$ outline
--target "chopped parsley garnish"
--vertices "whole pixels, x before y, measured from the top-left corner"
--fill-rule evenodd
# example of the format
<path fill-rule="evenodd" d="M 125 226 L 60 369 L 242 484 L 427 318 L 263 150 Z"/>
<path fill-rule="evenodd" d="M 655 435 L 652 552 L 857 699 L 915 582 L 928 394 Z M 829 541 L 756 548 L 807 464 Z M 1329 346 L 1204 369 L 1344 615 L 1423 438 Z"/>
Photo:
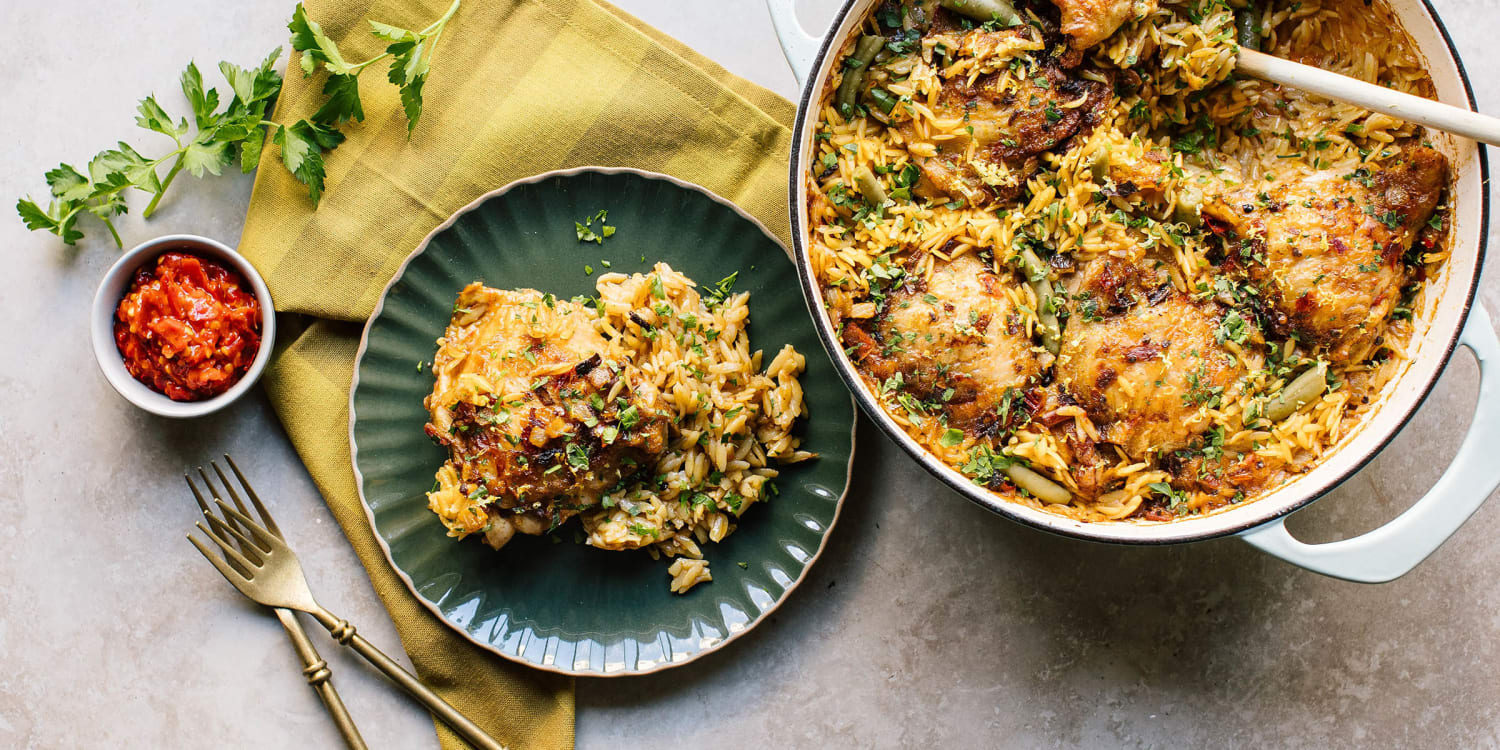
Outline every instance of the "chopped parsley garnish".
<path fill-rule="evenodd" d="M 638 410 L 636 406 L 633 404 L 624 409 L 620 410 L 617 416 L 620 428 L 627 431 L 631 430 L 640 423 L 641 418 Z"/>
<path fill-rule="evenodd" d="M 1209 386 L 1206 381 L 1207 369 L 1205 364 L 1200 364 L 1198 368 L 1188 374 L 1188 380 L 1189 390 L 1181 396 L 1183 405 L 1188 407 L 1204 405 L 1210 408 L 1215 408 L 1219 406 L 1222 400 L 1221 395 L 1224 390 L 1224 386 Z"/>
<path fill-rule="evenodd" d="M 1186 494 L 1174 489 L 1167 482 L 1156 482 L 1148 485 L 1149 489 L 1167 500 L 1169 509 L 1177 515 L 1183 515 L 1187 510 L 1186 505 L 1188 498 Z"/>
<path fill-rule="evenodd" d="M 576 443 L 568 443 L 565 449 L 565 454 L 568 464 L 579 470 L 587 469 L 588 461 L 587 455 L 582 446 Z"/>
<path fill-rule="evenodd" d="M 1217 129 L 1213 122 L 1208 119 L 1206 115 L 1200 115 L 1188 129 L 1172 139 L 1171 148 L 1175 151 L 1190 155 L 1195 155 L 1215 149 L 1218 145 Z"/>
<path fill-rule="evenodd" d="M 1100 313 L 1098 300 L 1093 297 L 1091 293 L 1087 292 L 1077 298 L 1077 312 L 1084 322 L 1100 322 L 1105 319 Z"/>
<path fill-rule="evenodd" d="M 1222 344 L 1226 341 L 1231 341 L 1237 344 L 1244 344 L 1250 332 L 1250 326 L 1242 316 L 1235 310 L 1230 310 L 1221 321 L 1215 333 L 1216 342 Z"/>
<path fill-rule="evenodd" d="M 896 172 L 893 178 L 894 187 L 890 194 L 893 199 L 912 200 L 911 189 L 920 179 L 920 170 L 914 163 L 907 163 L 900 171 Z"/>
<path fill-rule="evenodd" d="M 737 280 L 739 271 L 735 271 L 717 282 L 712 289 L 708 290 L 707 299 L 709 305 L 711 306 L 723 303 L 732 293 L 733 288 Z"/>
<path fill-rule="evenodd" d="M 575 229 L 578 242 L 595 242 L 602 245 L 605 239 L 614 235 L 616 228 L 603 223 L 607 218 L 607 210 L 602 210 L 592 216 L 586 218 L 581 222 L 575 221 Z M 596 232 L 592 227 L 597 223 L 601 228 Z"/>
<path fill-rule="evenodd" d="M 1015 459 L 996 453 L 988 445 L 978 445 L 971 449 L 967 461 L 959 468 L 963 473 L 971 478 L 978 484 L 986 484 L 995 478 L 996 474 L 1015 463 Z"/>

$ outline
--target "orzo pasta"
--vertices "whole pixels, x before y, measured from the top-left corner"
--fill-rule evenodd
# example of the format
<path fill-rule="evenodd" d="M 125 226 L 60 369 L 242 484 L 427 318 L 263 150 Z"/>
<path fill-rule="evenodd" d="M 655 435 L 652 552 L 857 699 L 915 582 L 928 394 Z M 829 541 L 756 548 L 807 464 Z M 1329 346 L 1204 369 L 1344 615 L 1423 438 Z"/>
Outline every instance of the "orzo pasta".
<path fill-rule="evenodd" d="M 749 293 L 734 293 L 732 275 L 704 294 L 686 277 L 660 262 L 647 274 L 605 274 L 597 280 L 597 297 L 562 300 L 534 290 L 503 291 L 473 284 L 462 291 L 433 363 L 435 386 L 425 403 L 431 415 L 427 434 L 450 450 L 450 458 L 439 471 L 428 502 L 455 538 L 477 533 L 497 549 L 517 533 L 548 534 L 578 515 L 586 544 L 606 550 L 644 549 L 653 556 L 681 557 L 670 568 L 672 591 L 680 593 L 712 577 L 700 545 L 722 540 L 751 506 L 775 494 L 776 465 L 813 458 L 793 432 L 795 421 L 808 414 L 798 378 L 805 366 L 804 357 L 788 345 L 767 359 L 749 346 Z"/>
<path fill-rule="evenodd" d="M 1063 0 L 909 0 L 877 4 L 839 56 L 818 108 L 808 184 L 808 253 L 840 342 L 890 417 L 943 461 L 1004 497 L 1085 521 L 1169 521 L 1252 500 L 1316 463 L 1349 433 L 1397 370 L 1428 278 L 1446 258 L 1448 163 L 1417 126 L 1232 73 L 1241 43 L 1403 91 L 1430 96 L 1433 88 L 1409 40 L 1379 1 Z"/>

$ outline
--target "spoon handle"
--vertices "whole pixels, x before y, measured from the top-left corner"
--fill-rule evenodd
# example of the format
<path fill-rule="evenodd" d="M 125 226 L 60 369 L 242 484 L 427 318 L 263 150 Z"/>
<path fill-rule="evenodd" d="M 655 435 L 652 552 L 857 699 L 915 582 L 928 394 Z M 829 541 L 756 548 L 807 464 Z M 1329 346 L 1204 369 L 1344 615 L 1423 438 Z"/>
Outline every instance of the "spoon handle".
<path fill-rule="evenodd" d="M 1354 78 L 1241 47 L 1236 72 L 1267 81 L 1296 88 L 1394 117 L 1500 147 L 1500 119 L 1362 81 Z"/>

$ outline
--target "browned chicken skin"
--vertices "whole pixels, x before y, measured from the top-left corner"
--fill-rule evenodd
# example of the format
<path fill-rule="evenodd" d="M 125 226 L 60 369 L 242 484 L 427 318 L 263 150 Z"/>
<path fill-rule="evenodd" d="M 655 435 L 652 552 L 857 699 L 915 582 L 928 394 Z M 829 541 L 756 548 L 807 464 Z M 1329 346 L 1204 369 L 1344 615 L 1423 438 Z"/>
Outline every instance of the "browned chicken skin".
<path fill-rule="evenodd" d="M 1059 147 L 1075 135 L 1087 134 L 1097 122 L 1098 112 L 1109 105 L 1109 85 L 1078 77 L 1049 62 L 1028 77 L 1021 78 L 1017 87 L 1004 91 L 996 90 L 1003 77 L 998 72 L 981 76 L 971 85 L 957 77 L 945 81 L 934 109 L 941 117 L 963 118 L 973 133 L 942 142 L 942 154 L 914 159 L 923 172 L 915 191 L 926 198 L 964 200 L 974 206 L 1016 199 L 1024 190 L 1026 182 L 1038 169 L 1039 155 Z M 897 127 L 909 141 L 920 137 L 915 124 L 909 121 Z M 973 160 L 965 159 L 971 139 L 975 147 Z"/>
<path fill-rule="evenodd" d="M 856 348 L 852 356 L 868 372 L 883 380 L 899 373 L 906 389 L 923 401 L 941 404 L 952 426 L 981 433 L 998 425 L 1000 404 L 1017 397 L 1011 390 L 1020 388 L 1042 371 L 1042 363 L 1023 324 L 1022 316 L 1005 295 L 1005 287 L 1016 287 L 1015 278 L 998 276 L 972 251 L 949 262 L 938 261 L 926 282 L 911 283 L 890 295 L 880 315 L 868 325 L 845 325 L 845 344 Z"/>
<path fill-rule="evenodd" d="M 1413 147 L 1383 166 L 1372 166 L 1344 175 L 1323 171 L 1295 182 L 1228 195 L 1205 206 L 1205 214 L 1232 229 L 1228 261 L 1242 265 L 1252 280 L 1262 287 L 1277 311 L 1277 322 L 1283 334 L 1295 334 L 1326 349 L 1335 363 L 1357 362 L 1369 357 L 1382 326 L 1398 302 L 1407 274 L 1401 258 L 1433 213 L 1448 177 L 1445 156 L 1428 147 Z"/>
<path fill-rule="evenodd" d="M 1202 407 L 1214 407 L 1226 399 L 1245 370 L 1244 364 L 1221 348 L 1214 337 L 1220 318 L 1213 303 L 1199 303 L 1173 290 L 1157 303 L 1146 301 L 1121 314 L 1086 321 L 1076 314 L 1068 324 L 1056 370 L 1057 383 L 1086 410 L 1100 428 L 1103 441 L 1118 444 L 1133 459 L 1144 460 L 1186 447 L 1211 424 L 1200 412 Z"/>
<path fill-rule="evenodd" d="M 429 494 L 429 501 L 455 531 L 484 534 L 491 547 L 503 546 L 515 532 L 540 535 L 588 507 L 598 504 L 605 491 L 643 466 L 649 466 L 665 448 L 667 425 L 659 407 L 659 393 L 624 390 L 609 398 L 618 376 L 616 367 L 599 356 L 606 344 L 589 321 L 594 313 L 575 303 L 553 299 L 533 290 L 497 291 L 475 283 L 463 289 L 433 367 L 438 381 L 424 403 L 432 416 L 425 433 L 451 453 L 445 468 L 449 486 Z"/>
<path fill-rule="evenodd" d="M 510 519 L 521 533 L 540 534 L 595 504 L 606 490 L 651 461 L 665 448 L 666 422 L 661 417 L 630 408 L 629 400 L 602 401 L 616 378 L 595 355 L 561 375 L 551 376 L 531 392 L 539 402 L 498 403 L 483 407 L 461 402 L 452 411 L 454 428 L 446 435 L 429 428 L 428 434 L 455 454 L 465 457 L 460 478 L 467 486 L 482 487 L 491 499 L 491 511 L 514 516 Z M 632 429 L 620 430 L 623 411 Z M 500 421 L 515 421 L 519 429 L 507 429 Z"/>
<path fill-rule="evenodd" d="M 1147 263 L 1104 254 L 1087 262 L 1065 281 L 1069 296 L 1074 300 L 1073 308 L 1083 322 L 1097 318 L 1121 313 L 1143 301 L 1160 302 L 1171 290 L 1170 275 L 1163 269 Z"/>
<path fill-rule="evenodd" d="M 1105 40 L 1129 19 L 1145 17 L 1157 7 L 1157 0 L 1052 0 L 1059 10 L 1061 18 L 1060 31 L 1069 38 L 1071 48 L 1080 51 L 1087 50 Z"/>

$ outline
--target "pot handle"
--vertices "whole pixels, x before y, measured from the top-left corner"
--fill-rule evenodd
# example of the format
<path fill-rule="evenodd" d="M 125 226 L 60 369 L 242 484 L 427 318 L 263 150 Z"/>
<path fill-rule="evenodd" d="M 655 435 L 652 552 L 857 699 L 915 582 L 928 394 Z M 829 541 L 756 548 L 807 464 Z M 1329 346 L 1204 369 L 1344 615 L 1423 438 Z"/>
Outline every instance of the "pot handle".
<path fill-rule="evenodd" d="M 783 53 L 799 86 L 804 86 L 809 77 L 813 63 L 820 46 L 820 40 L 807 33 L 796 18 L 795 9 L 795 0 L 767 0 L 767 6 Z"/>
<path fill-rule="evenodd" d="M 1486 310 L 1475 303 L 1458 343 L 1472 351 L 1480 367 L 1480 390 L 1471 426 L 1448 468 L 1431 489 L 1404 513 L 1381 527 L 1360 536 L 1331 543 L 1307 544 L 1294 539 L 1285 527 L 1285 517 L 1242 533 L 1240 538 L 1264 552 L 1317 573 L 1356 582 L 1377 583 L 1391 581 L 1410 571 L 1446 541 L 1478 508 L 1500 483 L 1500 460 L 1496 459 L 1495 446 L 1500 444 L 1500 343 Z"/>

